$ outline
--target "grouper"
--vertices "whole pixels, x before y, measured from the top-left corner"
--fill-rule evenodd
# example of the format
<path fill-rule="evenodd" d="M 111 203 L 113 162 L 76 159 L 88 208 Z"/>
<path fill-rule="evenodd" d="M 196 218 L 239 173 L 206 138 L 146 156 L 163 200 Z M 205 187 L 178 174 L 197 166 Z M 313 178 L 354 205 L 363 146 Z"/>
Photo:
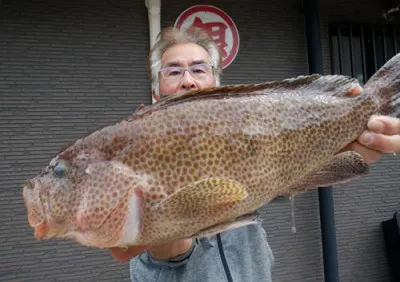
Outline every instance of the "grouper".
<path fill-rule="evenodd" d="M 350 181 L 368 173 L 369 166 L 357 152 L 342 150 L 357 138 L 367 127 L 367 123 L 372 115 L 392 115 L 397 113 L 400 95 L 400 53 L 391 59 L 362 86 L 356 79 L 342 75 L 308 75 L 256 84 L 229 85 L 197 90 L 168 97 L 154 104 L 137 109 L 133 114 L 112 125 L 93 131 L 62 149 L 38 175 L 26 181 L 22 189 L 29 223 L 37 240 L 62 239 L 73 240 L 82 245 L 101 248 L 155 245 L 173 240 L 206 236 L 258 222 L 258 218 L 254 215 L 258 209 L 278 196 L 292 196 L 320 187 L 326 187 Z"/>

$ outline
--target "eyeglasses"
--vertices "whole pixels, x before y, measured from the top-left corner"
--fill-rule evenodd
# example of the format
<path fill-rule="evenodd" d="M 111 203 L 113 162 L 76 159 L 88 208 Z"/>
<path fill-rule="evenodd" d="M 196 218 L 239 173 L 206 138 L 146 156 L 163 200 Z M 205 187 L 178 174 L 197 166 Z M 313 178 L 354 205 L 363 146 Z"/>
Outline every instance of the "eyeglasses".
<path fill-rule="evenodd" d="M 209 76 L 211 72 L 212 68 L 212 65 L 208 64 L 196 64 L 189 67 L 190 68 L 174 67 L 168 67 L 164 68 L 159 71 L 164 79 L 168 80 L 177 81 L 181 79 L 186 71 L 188 71 L 194 79 L 199 80 L 203 79 Z"/>

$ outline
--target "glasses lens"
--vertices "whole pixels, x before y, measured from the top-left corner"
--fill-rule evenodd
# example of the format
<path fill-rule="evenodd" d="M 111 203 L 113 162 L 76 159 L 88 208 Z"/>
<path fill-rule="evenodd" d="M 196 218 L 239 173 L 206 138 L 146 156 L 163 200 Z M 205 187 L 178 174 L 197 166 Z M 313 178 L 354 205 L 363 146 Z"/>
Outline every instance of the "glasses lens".
<path fill-rule="evenodd" d="M 211 68 L 209 65 L 205 64 L 199 64 L 191 66 L 189 70 L 190 70 L 191 75 L 196 78 L 203 78 L 209 74 Z"/>
<path fill-rule="evenodd" d="M 180 79 L 182 75 L 183 71 L 180 67 L 167 67 L 163 69 L 162 72 L 163 77 L 167 79 Z"/>
<path fill-rule="evenodd" d="M 209 75 L 210 74 L 211 66 L 206 64 L 198 64 L 191 66 L 188 70 L 193 78 L 198 79 L 202 79 Z M 186 69 L 185 68 L 177 67 L 167 67 L 163 69 L 162 68 L 161 73 L 164 78 L 168 80 L 180 80 L 182 77 Z"/>

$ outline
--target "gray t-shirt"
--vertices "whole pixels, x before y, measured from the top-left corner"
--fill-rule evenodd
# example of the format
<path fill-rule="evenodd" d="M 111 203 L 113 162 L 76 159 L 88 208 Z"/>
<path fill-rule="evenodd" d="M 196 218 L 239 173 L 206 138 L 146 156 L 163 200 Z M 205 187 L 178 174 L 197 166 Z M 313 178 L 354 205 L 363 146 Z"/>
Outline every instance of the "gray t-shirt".
<path fill-rule="evenodd" d="M 155 260 L 146 252 L 134 258 L 130 262 L 130 273 L 132 282 L 145 281 L 157 282 L 182 281 L 198 282 L 233 281 L 257 282 L 261 281 L 268 282 L 272 281 L 271 276 L 271 270 L 273 263 L 273 255 L 267 240 L 266 234 L 261 224 L 254 224 L 234 229 L 211 237 L 198 239 L 194 240 L 192 247 L 188 252 L 182 255 L 166 261 L 159 261 Z"/>

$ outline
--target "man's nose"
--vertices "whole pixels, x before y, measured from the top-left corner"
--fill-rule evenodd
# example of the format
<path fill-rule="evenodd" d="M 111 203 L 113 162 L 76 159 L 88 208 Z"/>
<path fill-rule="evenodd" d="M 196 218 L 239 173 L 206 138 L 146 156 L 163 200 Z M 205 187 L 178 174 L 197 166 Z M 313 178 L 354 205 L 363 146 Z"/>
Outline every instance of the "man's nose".
<path fill-rule="evenodd" d="M 194 79 L 189 72 L 190 71 L 185 71 L 181 80 L 181 88 L 186 89 L 193 89 L 197 88 L 197 86 Z"/>

